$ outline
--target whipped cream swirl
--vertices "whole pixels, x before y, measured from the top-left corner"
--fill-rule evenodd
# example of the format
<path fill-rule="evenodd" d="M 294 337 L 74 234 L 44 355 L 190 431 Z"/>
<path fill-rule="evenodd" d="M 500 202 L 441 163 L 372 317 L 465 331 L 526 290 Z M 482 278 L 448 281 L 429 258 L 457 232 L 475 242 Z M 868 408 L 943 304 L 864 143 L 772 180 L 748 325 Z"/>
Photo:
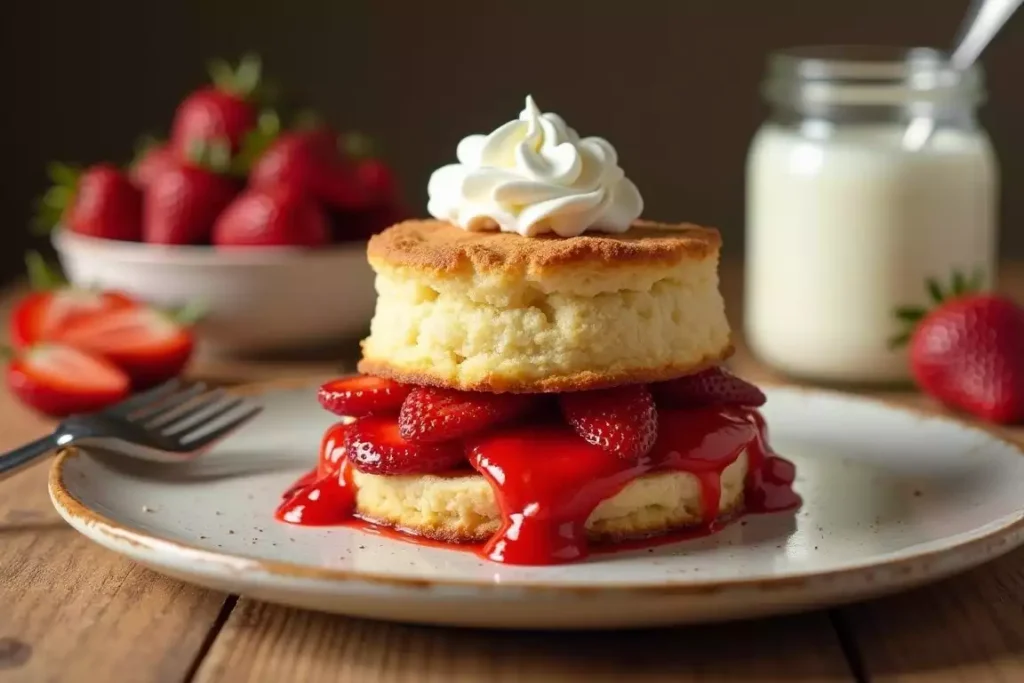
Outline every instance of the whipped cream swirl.
<path fill-rule="evenodd" d="M 615 233 L 624 233 L 643 210 L 643 201 L 638 189 L 619 166 L 617 153 L 610 143 L 599 137 L 582 138 L 557 114 L 541 112 L 530 95 L 518 119 L 507 123 L 487 135 L 472 135 L 463 139 L 457 147 L 458 164 L 447 165 L 433 172 L 428 185 L 428 210 L 435 218 L 448 221 L 466 230 L 498 230 L 529 236 L 552 232 L 562 237 L 578 236 L 587 230 Z"/>

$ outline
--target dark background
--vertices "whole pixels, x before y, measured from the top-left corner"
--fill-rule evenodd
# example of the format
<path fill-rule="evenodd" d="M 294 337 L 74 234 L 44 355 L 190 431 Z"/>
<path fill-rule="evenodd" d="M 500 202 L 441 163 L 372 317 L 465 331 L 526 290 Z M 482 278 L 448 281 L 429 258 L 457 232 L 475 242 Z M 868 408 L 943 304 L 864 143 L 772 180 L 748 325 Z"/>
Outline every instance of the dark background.
<path fill-rule="evenodd" d="M 606 136 L 618 149 L 624 168 L 645 195 L 648 217 L 699 222 L 721 227 L 730 252 L 742 250 L 744 159 L 749 139 L 765 114 L 757 89 L 768 50 L 807 42 L 948 46 L 968 4 L 966 0 L 860 0 L 853 2 L 778 0 L 665 0 L 468 2 L 260 0 L 173 2 L 66 1 L 6 4 L 2 21 L 4 178 L 0 179 L 0 206 L 4 222 L 0 252 L 0 279 L 19 273 L 24 249 L 41 243 L 27 234 L 33 199 L 44 187 L 46 161 L 129 160 L 138 134 L 165 132 L 178 99 L 205 79 L 205 60 L 215 55 L 235 59 L 246 49 L 261 53 L 267 73 L 289 90 L 313 102 L 332 122 L 365 130 L 378 140 L 397 171 L 412 207 L 424 212 L 426 179 L 433 168 L 453 160 L 456 142 L 467 133 L 488 131 L 519 114 L 526 94 L 532 92 L 541 108 L 559 113 L 582 134 Z M 1024 256 L 1024 103 L 1024 14 L 1017 17 L 984 55 L 991 97 L 981 116 L 998 149 L 1003 175 L 1002 241 L 1005 256 Z"/>

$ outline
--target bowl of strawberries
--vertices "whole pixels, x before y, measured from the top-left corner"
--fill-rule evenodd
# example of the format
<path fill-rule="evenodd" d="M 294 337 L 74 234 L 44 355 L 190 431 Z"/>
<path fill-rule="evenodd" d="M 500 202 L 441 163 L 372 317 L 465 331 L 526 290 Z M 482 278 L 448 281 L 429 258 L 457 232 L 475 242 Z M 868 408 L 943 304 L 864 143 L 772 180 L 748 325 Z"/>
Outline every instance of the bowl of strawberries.
<path fill-rule="evenodd" d="M 290 125 L 261 97 L 259 60 L 248 56 L 235 68 L 219 61 L 211 66 L 212 83 L 189 94 L 176 109 L 167 141 L 151 141 L 126 168 L 103 162 L 82 168 L 54 163 L 49 170 L 53 185 L 43 197 L 39 222 L 50 231 L 64 272 L 74 288 L 119 291 L 160 308 L 200 307 L 205 311 L 197 331 L 205 346 L 217 352 L 246 353 L 295 350 L 362 334 L 368 326 L 374 303 L 373 275 L 365 260 L 365 243 L 370 235 L 405 217 L 392 171 L 360 135 L 340 132 L 312 116 L 296 116 Z"/>

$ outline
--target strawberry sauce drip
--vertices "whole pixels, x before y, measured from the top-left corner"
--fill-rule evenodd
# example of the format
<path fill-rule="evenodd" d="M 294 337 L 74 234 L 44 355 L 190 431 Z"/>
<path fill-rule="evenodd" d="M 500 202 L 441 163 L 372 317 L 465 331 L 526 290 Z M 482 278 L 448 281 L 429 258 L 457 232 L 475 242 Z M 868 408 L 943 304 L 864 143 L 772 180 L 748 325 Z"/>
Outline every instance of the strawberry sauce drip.
<path fill-rule="evenodd" d="M 343 442 L 347 424 L 340 421 L 326 431 L 322 440 L 317 468 L 302 476 L 282 496 L 283 500 L 274 515 L 279 521 L 308 526 L 325 526 L 342 524 L 352 517 L 355 504 L 355 488 L 351 479 L 351 466 L 345 455 Z"/>
<path fill-rule="evenodd" d="M 611 496 L 646 470 L 644 463 L 623 460 L 583 441 L 568 427 L 559 425 L 500 430 L 482 437 L 469 451 L 471 465 L 485 476 L 495 491 L 503 519 L 502 527 L 483 548 L 484 556 L 494 561 L 515 564 L 544 564 L 576 560 L 586 555 L 585 521 L 600 501 Z"/>
<path fill-rule="evenodd" d="M 745 511 L 755 513 L 767 513 L 792 509 L 798 507 L 802 502 L 800 497 L 792 488 L 796 475 L 794 464 L 770 450 L 767 425 L 761 413 L 755 410 L 746 410 L 746 416 L 757 428 L 757 440 L 748 447 L 748 474 L 745 484 Z"/>
<path fill-rule="evenodd" d="M 502 515 L 502 527 L 484 546 L 472 546 L 482 556 L 494 562 L 523 565 L 557 564 L 581 559 L 590 554 L 585 523 L 596 507 L 643 474 L 668 471 L 686 472 L 698 478 L 701 495 L 701 525 L 685 531 L 687 538 L 713 533 L 719 528 L 722 473 L 745 452 L 748 463 L 744 494 L 744 513 L 763 513 L 787 510 L 800 506 L 801 498 L 791 489 L 796 474 L 793 464 L 770 451 L 765 420 L 755 408 L 727 408 L 660 410 L 657 442 L 649 454 L 638 461 L 620 458 L 582 440 L 568 426 L 550 424 L 501 427 L 466 440 L 469 463 L 486 478 L 494 490 Z M 275 516 L 281 521 L 310 526 L 360 523 L 354 518 L 355 496 L 350 467 L 341 444 L 345 426 L 339 422 L 324 435 L 318 469 L 304 476 L 290 488 Z"/>
<path fill-rule="evenodd" d="M 308 473 L 292 486 L 287 497 L 277 509 L 275 517 L 280 521 L 307 526 L 331 526 L 343 524 L 352 517 L 355 501 L 355 490 L 348 475 L 350 469 L 345 465 L 339 472 L 323 477 L 316 477 L 316 471 Z"/>

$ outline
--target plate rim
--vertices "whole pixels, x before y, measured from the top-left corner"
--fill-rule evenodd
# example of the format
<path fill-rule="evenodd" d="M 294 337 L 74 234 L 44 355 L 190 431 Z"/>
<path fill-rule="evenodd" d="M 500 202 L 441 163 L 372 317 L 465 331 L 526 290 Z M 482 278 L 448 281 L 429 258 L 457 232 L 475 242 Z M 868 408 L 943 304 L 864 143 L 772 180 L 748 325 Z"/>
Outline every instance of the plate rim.
<path fill-rule="evenodd" d="M 1024 503 L 1016 513 L 988 523 L 996 526 L 978 536 L 951 546 L 927 550 L 896 559 L 860 563 L 831 570 L 775 577 L 718 579 L 632 583 L 582 582 L 537 583 L 518 580 L 485 581 L 462 579 L 404 577 L 357 570 L 321 567 L 212 550 L 132 528 L 90 508 L 72 494 L 64 482 L 64 468 L 70 460 L 81 455 L 80 449 L 71 446 L 58 451 L 47 476 L 50 500 L 60 515 L 74 527 L 90 528 L 116 544 L 126 544 L 154 553 L 174 552 L 179 556 L 233 572 L 253 570 L 278 579 L 323 581 L 334 583 L 366 583 L 404 589 L 438 589 L 517 590 L 526 592 L 588 594 L 609 592 L 672 595 L 698 595 L 738 589 L 768 590 L 798 588 L 811 581 L 838 581 L 879 570 L 909 573 L 916 567 L 957 555 L 964 556 L 980 549 L 980 558 L 962 564 L 961 569 L 971 568 L 988 562 L 1024 544 Z M 992 426 L 972 422 L 944 411 L 903 404 L 891 399 L 872 397 L 834 389 L 809 387 L 774 381 L 760 381 L 759 385 L 798 394 L 816 394 L 873 404 L 920 418 L 935 419 L 981 434 L 1024 456 L 1024 445 L 1011 440 Z M 318 380 L 305 377 L 246 384 L 230 388 L 230 392 L 252 395 L 314 387 Z"/>

